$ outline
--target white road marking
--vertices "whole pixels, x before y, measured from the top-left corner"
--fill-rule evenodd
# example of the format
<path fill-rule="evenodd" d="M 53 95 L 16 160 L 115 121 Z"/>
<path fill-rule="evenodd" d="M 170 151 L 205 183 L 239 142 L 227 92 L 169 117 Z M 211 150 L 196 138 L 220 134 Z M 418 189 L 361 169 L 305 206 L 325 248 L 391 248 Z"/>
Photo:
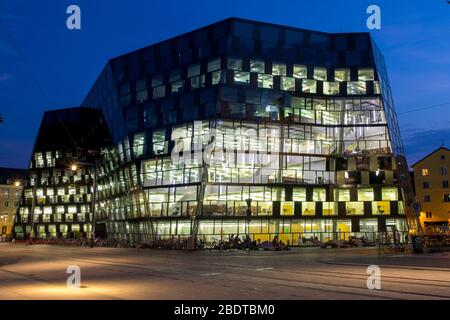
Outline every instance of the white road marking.
<path fill-rule="evenodd" d="M 219 275 L 223 273 L 209 273 L 200 275 L 201 276 L 208 276 Z"/>
<path fill-rule="evenodd" d="M 257 271 L 270 270 L 274 269 L 272 267 L 268 267 L 266 268 L 260 268 L 254 269 Z"/>

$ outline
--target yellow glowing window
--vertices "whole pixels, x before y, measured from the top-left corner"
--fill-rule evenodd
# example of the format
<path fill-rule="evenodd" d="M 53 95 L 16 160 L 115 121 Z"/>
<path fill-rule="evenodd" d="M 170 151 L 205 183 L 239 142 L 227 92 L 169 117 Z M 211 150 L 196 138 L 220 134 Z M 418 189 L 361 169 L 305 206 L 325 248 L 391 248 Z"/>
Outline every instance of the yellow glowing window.
<path fill-rule="evenodd" d="M 374 201 L 376 202 L 372 202 L 372 214 L 375 215 L 389 215 L 390 213 L 390 202 L 388 201 Z"/>
<path fill-rule="evenodd" d="M 337 203 L 335 202 L 323 202 L 323 216 L 330 216 L 337 215 L 338 210 L 337 209 Z"/>
<path fill-rule="evenodd" d="M 344 81 L 350 81 L 350 70 L 348 69 L 336 69 L 335 72 L 335 81 L 343 82 Z"/>
<path fill-rule="evenodd" d="M 364 203 L 362 202 L 346 202 L 346 214 L 349 215 L 363 215 L 364 213 Z"/>
<path fill-rule="evenodd" d="M 292 202 L 283 202 L 281 206 L 281 215 L 284 216 L 290 216 L 294 215 L 294 203 Z"/>
<path fill-rule="evenodd" d="M 314 216 L 315 214 L 315 202 L 303 202 L 302 205 L 302 215 L 305 216 Z"/>
<path fill-rule="evenodd" d="M 427 169 L 422 169 L 422 176 L 429 176 L 429 170 Z"/>

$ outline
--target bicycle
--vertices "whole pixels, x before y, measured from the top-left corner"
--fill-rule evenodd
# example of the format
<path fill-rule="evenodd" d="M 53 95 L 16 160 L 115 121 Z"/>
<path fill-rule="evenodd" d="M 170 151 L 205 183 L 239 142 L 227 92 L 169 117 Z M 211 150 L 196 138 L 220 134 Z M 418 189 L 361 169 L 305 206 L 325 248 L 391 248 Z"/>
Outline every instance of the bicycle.
<path fill-rule="evenodd" d="M 387 254 L 398 253 L 407 253 L 411 251 L 412 251 L 411 245 L 408 243 L 402 243 L 399 242 L 395 243 L 385 243 L 381 245 L 381 250 L 382 248 L 383 253 Z"/>

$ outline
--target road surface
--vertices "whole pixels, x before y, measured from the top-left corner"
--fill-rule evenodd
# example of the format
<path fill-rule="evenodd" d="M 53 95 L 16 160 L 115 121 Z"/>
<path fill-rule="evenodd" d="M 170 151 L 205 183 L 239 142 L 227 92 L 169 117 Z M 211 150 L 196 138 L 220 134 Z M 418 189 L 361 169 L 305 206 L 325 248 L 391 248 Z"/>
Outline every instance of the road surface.
<path fill-rule="evenodd" d="M 192 252 L 143 249 L 95 248 L 2 243 L 0 247 L 0 299 L 234 299 L 352 299 L 450 299 L 450 253 L 419 255 L 401 255 L 379 256 L 376 248 L 335 249 L 299 248 L 286 252 L 244 252 L 230 251 L 222 252 L 212 251 Z M 367 265 L 378 265 L 381 270 L 381 290 L 368 290 L 367 285 Z M 69 265 L 79 266 L 81 271 L 81 288 L 66 287 L 66 281 L 69 276 L 66 272 Z"/>

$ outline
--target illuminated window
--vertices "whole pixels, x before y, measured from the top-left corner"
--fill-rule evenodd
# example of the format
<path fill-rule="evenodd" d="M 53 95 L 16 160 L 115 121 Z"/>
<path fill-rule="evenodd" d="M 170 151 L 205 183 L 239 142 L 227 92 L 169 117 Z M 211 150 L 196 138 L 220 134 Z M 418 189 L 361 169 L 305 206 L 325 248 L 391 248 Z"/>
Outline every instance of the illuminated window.
<path fill-rule="evenodd" d="M 317 85 L 316 80 L 312 80 L 304 79 L 302 81 L 302 92 L 307 93 L 316 93 L 317 89 L 316 91 Z"/>
<path fill-rule="evenodd" d="M 284 64 L 277 63 L 273 63 L 272 68 L 272 73 L 273 75 L 286 76 L 286 65 Z"/>
<path fill-rule="evenodd" d="M 324 82 L 323 85 L 323 93 L 326 95 L 338 95 L 339 93 L 339 83 L 337 82 Z"/>
<path fill-rule="evenodd" d="M 361 81 L 369 81 L 374 80 L 374 70 L 370 68 L 366 68 L 362 69 L 358 69 L 358 80 Z"/>
<path fill-rule="evenodd" d="M 324 188 L 314 188 L 313 191 L 313 201 L 326 201 L 326 189 Z"/>
<path fill-rule="evenodd" d="M 221 72 L 222 74 L 221 70 L 216 71 L 212 72 L 212 85 L 216 85 L 216 84 L 220 83 L 221 79 Z"/>
<path fill-rule="evenodd" d="M 293 201 L 306 201 L 306 188 L 293 188 Z"/>
<path fill-rule="evenodd" d="M 374 193 L 372 188 L 361 188 L 359 189 L 358 190 L 358 201 L 373 201 L 374 199 Z"/>
<path fill-rule="evenodd" d="M 292 202 L 282 202 L 281 205 L 281 210 L 280 215 L 285 216 L 293 216 L 294 214 L 294 203 Z"/>
<path fill-rule="evenodd" d="M 396 188 L 382 188 L 382 200 L 387 201 L 397 201 L 398 199 L 398 189 Z"/>
<path fill-rule="evenodd" d="M 295 78 L 304 79 L 302 78 L 307 78 L 307 70 L 306 66 L 300 65 L 294 65 L 293 68 L 293 77 Z"/>
<path fill-rule="evenodd" d="M 404 215 L 405 213 L 405 209 L 404 202 L 402 201 L 398 201 L 398 213 Z"/>
<path fill-rule="evenodd" d="M 422 169 L 422 176 L 429 176 L 429 170 L 427 169 Z"/>
<path fill-rule="evenodd" d="M 368 232 L 373 233 L 378 231 L 378 221 L 375 219 L 361 219 L 360 222 L 360 232 Z M 374 235 L 372 234 L 367 234 L 371 237 Z M 369 240 L 373 240 L 375 239 L 371 239 Z"/>
<path fill-rule="evenodd" d="M 256 73 L 264 73 L 265 71 L 265 65 L 264 60 L 251 60 L 250 63 L 250 71 Z"/>
<path fill-rule="evenodd" d="M 314 74 L 313 76 L 314 80 L 325 81 L 327 80 L 327 70 L 328 69 L 324 68 L 315 67 L 314 70 Z"/>
<path fill-rule="evenodd" d="M 350 201 L 350 190 L 348 189 L 335 189 L 334 192 L 334 200 L 337 201 Z"/>
<path fill-rule="evenodd" d="M 338 214 L 338 206 L 337 202 L 323 202 L 322 206 L 323 208 L 322 212 L 323 216 L 334 216 Z"/>
<path fill-rule="evenodd" d="M 339 233 L 339 239 L 342 240 L 348 240 L 352 228 L 351 225 L 351 220 L 337 220 L 337 230 Z"/>
<path fill-rule="evenodd" d="M 364 203 L 362 202 L 346 202 L 346 214 L 349 215 L 363 215 L 364 213 Z"/>
<path fill-rule="evenodd" d="M 137 157 L 141 156 L 144 152 L 145 138 L 145 134 L 143 133 L 139 133 L 134 135 L 133 146 L 133 152 L 135 157 Z"/>
<path fill-rule="evenodd" d="M 249 72 L 235 71 L 234 76 L 234 81 L 236 84 L 240 84 L 249 85 L 250 81 L 250 74 Z"/>
<path fill-rule="evenodd" d="M 302 215 L 305 216 L 314 216 L 315 214 L 315 202 L 302 202 Z"/>
<path fill-rule="evenodd" d="M 258 74 L 258 87 L 263 88 L 273 88 L 273 76 L 271 75 L 262 74 Z"/>
<path fill-rule="evenodd" d="M 290 91 L 295 91 L 295 79 L 290 77 L 282 77 L 281 89 L 283 90 Z"/>
<path fill-rule="evenodd" d="M 348 95 L 352 95 L 365 94 L 366 92 L 366 83 L 363 81 L 354 81 L 352 82 L 347 82 L 347 93 Z"/>
<path fill-rule="evenodd" d="M 374 81 L 374 93 L 377 94 L 381 94 L 381 89 L 379 81 Z"/>
<path fill-rule="evenodd" d="M 348 69 L 335 69 L 334 76 L 335 81 L 342 82 L 346 81 L 350 81 L 350 70 Z"/>
<path fill-rule="evenodd" d="M 37 168 L 41 168 L 44 167 L 44 159 L 42 153 L 35 153 L 34 158 L 35 158 L 36 166 Z"/>
<path fill-rule="evenodd" d="M 168 145 L 167 141 L 165 141 L 165 130 L 159 130 L 153 132 L 153 152 L 156 154 L 160 154 L 167 153 L 167 149 Z"/>
<path fill-rule="evenodd" d="M 173 82 L 171 88 L 171 93 L 181 93 L 183 91 L 185 80 L 178 80 L 180 81 Z"/>
<path fill-rule="evenodd" d="M 372 214 L 375 215 L 389 215 L 390 213 L 390 202 L 388 201 L 376 201 L 372 202 Z"/>

